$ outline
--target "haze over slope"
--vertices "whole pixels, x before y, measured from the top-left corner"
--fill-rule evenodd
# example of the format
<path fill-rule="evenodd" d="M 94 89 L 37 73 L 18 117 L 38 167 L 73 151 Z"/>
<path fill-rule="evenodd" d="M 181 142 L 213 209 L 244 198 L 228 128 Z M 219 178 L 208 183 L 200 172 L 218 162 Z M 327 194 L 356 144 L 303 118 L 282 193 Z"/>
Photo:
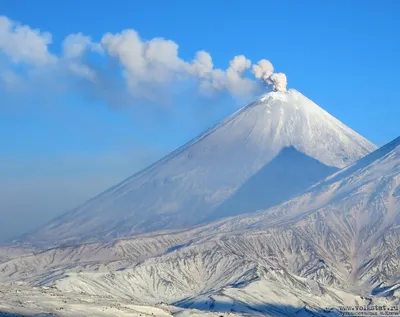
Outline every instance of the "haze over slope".
<path fill-rule="evenodd" d="M 220 212 L 216 208 L 238 191 L 242 185 L 259 172 L 269 185 L 289 190 L 281 193 L 278 200 L 271 194 L 271 200 L 265 198 L 253 208 L 265 208 L 288 199 L 303 191 L 314 182 L 332 173 L 333 168 L 341 168 L 375 150 L 374 145 L 340 122 L 296 90 L 270 92 L 238 111 L 217 125 L 156 163 L 120 183 L 72 211 L 65 214 L 37 232 L 29 236 L 33 241 L 45 241 L 116 237 L 163 229 L 180 228 L 198 224 L 207 220 L 247 212 L 253 212 L 252 208 Z M 310 164 L 307 178 L 299 178 L 295 188 L 287 181 L 291 179 L 290 169 L 281 168 L 285 174 L 278 178 L 272 173 L 263 173 L 274 158 L 285 156 L 281 153 L 286 147 L 291 147 L 292 164 L 300 169 L 305 160 Z M 272 163 L 279 168 L 286 164 L 282 159 Z M 255 190 L 255 196 L 248 197 L 249 200 L 260 200 Z M 264 193 L 268 194 L 271 188 L 264 187 Z"/>

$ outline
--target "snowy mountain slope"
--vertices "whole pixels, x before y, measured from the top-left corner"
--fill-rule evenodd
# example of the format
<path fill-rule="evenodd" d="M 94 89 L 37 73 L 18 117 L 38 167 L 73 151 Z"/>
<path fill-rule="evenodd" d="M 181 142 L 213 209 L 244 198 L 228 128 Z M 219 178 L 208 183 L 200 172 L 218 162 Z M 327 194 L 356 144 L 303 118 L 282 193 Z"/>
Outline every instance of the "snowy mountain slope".
<path fill-rule="evenodd" d="M 279 200 L 271 195 L 271 200 L 263 199 L 254 208 L 266 208 L 276 203 L 280 203 L 302 192 L 314 181 L 322 179 L 332 172 L 332 167 L 341 168 L 371 152 L 376 147 L 330 115 L 294 89 L 286 92 L 270 92 L 246 107 L 238 111 L 219 124 L 159 161 L 108 190 L 74 210 L 65 214 L 38 231 L 25 237 L 31 241 L 84 241 L 125 236 L 151 231 L 186 227 L 221 217 L 218 207 L 236 192 L 259 171 L 264 171 L 261 177 L 269 180 L 269 184 L 282 188 L 289 187 L 286 181 L 292 178 L 289 170 L 278 179 L 270 180 L 277 176 L 273 173 L 264 173 L 268 170 L 268 164 L 288 147 L 293 149 L 293 164 L 301 168 L 304 155 L 312 159 L 315 167 L 309 169 L 309 177 L 303 183 L 299 178 L 297 187 L 290 186 L 290 190 L 280 195 Z M 230 212 L 225 209 L 221 214 L 227 216 L 254 211 L 250 209 L 233 210 Z M 249 196 L 248 200 L 260 200 L 257 196 Z M 264 188 L 266 194 L 272 188 Z M 272 163 L 281 166 L 279 162 Z"/>
<path fill-rule="evenodd" d="M 0 245 L 0 264 L 4 262 L 7 262 L 15 258 L 19 258 L 23 256 L 32 254 L 38 251 L 39 250 L 35 248 L 30 245 Z"/>
<path fill-rule="evenodd" d="M 116 303 L 114 299 L 107 297 L 100 297 L 88 296 L 84 294 L 70 294 L 62 293 L 53 288 L 30 288 L 16 285 L 12 286 L 0 284 L 0 316 L 3 317 L 41 316 L 73 317 L 83 316 L 88 317 L 144 317 L 148 316 L 165 317 L 194 317 L 198 316 L 207 317 L 228 317 L 242 316 L 231 313 L 221 314 L 220 313 L 206 312 L 193 309 L 185 309 L 160 303 L 153 306 L 135 305 L 128 301 L 120 301 Z"/>
<path fill-rule="evenodd" d="M 272 283 L 268 284 L 255 283 L 239 293 L 232 296 L 233 288 L 228 288 L 217 294 L 211 294 L 203 296 L 196 300 L 190 300 L 180 303 L 176 303 L 176 306 L 160 303 L 151 306 L 134 304 L 128 300 L 120 300 L 116 302 L 114 298 L 103 296 L 92 296 L 85 294 L 63 293 L 53 288 L 29 288 L 22 286 L 6 286 L 0 285 L 0 316 L 4 317 L 41 316 L 74 317 L 78 316 L 97 317 L 112 317 L 116 316 L 127 317 L 151 316 L 164 317 L 234 317 L 238 316 L 247 317 L 254 316 L 287 317 L 297 316 L 306 317 L 328 316 L 332 317 L 339 316 L 339 312 L 326 312 L 322 307 L 304 306 L 303 302 L 294 299 L 291 303 L 284 303 L 275 296 L 274 287 L 278 286 Z M 276 302 L 270 305 L 265 304 L 268 297 L 274 298 Z M 197 307 L 194 309 L 184 307 L 185 305 Z M 352 298 L 346 302 L 352 302 Z M 359 303 L 368 302 L 363 300 Z M 386 303 L 381 300 L 381 304 Z M 252 288 L 253 285 L 258 289 Z"/>
<path fill-rule="evenodd" d="M 315 185 L 306 193 L 279 206 L 258 213 L 231 218 L 177 233 L 177 245 L 169 248 L 168 252 L 150 257 L 131 267 L 111 272 L 66 272 L 60 277 L 38 283 L 52 285 L 64 292 L 81 292 L 93 296 L 108 296 L 147 304 L 161 301 L 198 309 L 198 303 L 204 303 L 205 299 L 216 298 L 243 302 L 243 295 L 247 298 L 246 307 L 253 305 L 256 288 L 272 288 L 271 283 L 275 283 L 273 294 L 265 294 L 262 301 L 276 306 L 277 298 L 299 308 L 294 299 L 298 299 L 308 307 L 329 303 L 333 306 L 346 303 L 349 298 L 353 304 L 368 301 L 383 301 L 399 303 L 400 277 L 400 229 L 400 138 Z"/>
<path fill-rule="evenodd" d="M 0 282 L 5 282 L 22 281 L 26 280 L 33 281 L 51 280 L 53 276 L 56 277 L 62 276 L 66 271 L 71 272 L 78 272 L 83 271 L 98 272 L 116 270 L 134 266 L 145 259 L 166 253 L 180 245 L 191 242 L 193 231 L 192 229 L 189 236 L 186 232 L 160 235 L 161 234 L 143 235 L 130 239 L 126 239 L 103 243 L 92 243 L 64 246 L 26 254 L 0 263 Z M 11 249 L 7 247 L 6 252 Z"/>
<path fill-rule="evenodd" d="M 53 285 L 63 292 L 83 293 L 92 296 L 112 296 L 118 301 L 127 299 L 144 304 L 154 304 L 160 300 L 180 307 L 206 310 L 246 312 L 253 316 L 255 311 L 273 314 L 274 310 L 289 310 L 288 317 L 295 311 L 320 310 L 326 307 L 333 308 L 338 306 L 374 303 L 396 303 L 396 299 L 385 298 L 381 299 L 368 295 L 349 292 L 347 287 L 335 285 L 325 278 L 314 276 L 298 277 L 276 262 L 277 255 L 271 250 L 266 250 L 262 240 L 253 239 L 246 245 L 235 240 L 232 247 L 215 241 L 188 247 L 168 255 L 148 260 L 132 269 L 108 273 L 70 273 L 66 278 L 57 280 Z M 241 250 L 236 251 L 239 245 Z"/>
<path fill-rule="evenodd" d="M 279 294 L 279 285 L 273 282 L 257 281 L 243 288 L 228 287 L 217 293 L 212 293 L 169 305 L 161 302 L 150 306 L 133 304 L 130 300 L 120 300 L 107 296 L 91 296 L 87 294 L 63 293 L 53 288 L 30 288 L 22 286 L 16 286 L 0 285 L 0 316 L 16 317 L 27 316 L 47 316 L 70 317 L 83 316 L 92 317 L 122 316 L 137 317 L 142 316 L 175 317 L 232 317 L 239 316 L 248 317 L 252 316 L 289 317 L 295 316 L 306 317 L 317 317 L 327 316 L 332 317 L 340 315 L 338 311 L 329 311 L 325 308 L 330 306 L 330 296 L 337 294 L 326 288 L 327 294 L 323 296 L 326 301 L 324 306 L 315 299 L 311 305 L 306 305 L 303 300 L 304 296 L 297 298 L 292 295 L 291 301 L 283 301 Z M 340 296 L 349 295 L 344 303 L 348 304 L 356 302 L 359 304 L 370 303 L 369 299 L 356 299 L 353 295 L 337 292 Z M 389 304 L 387 300 L 380 300 L 375 302 L 380 305 Z M 294 292 L 287 288 L 290 295 Z"/>
<path fill-rule="evenodd" d="M 397 139 L 370 154 L 311 187 L 308 192 L 279 206 L 271 208 L 268 213 L 262 212 L 256 213 L 246 217 L 237 217 L 230 222 L 230 226 L 235 226 L 236 228 L 261 229 L 276 225 L 276 221 L 281 224 L 285 223 L 289 225 L 299 219 L 322 211 L 326 211 L 330 208 L 338 210 L 334 217 L 345 215 L 351 211 L 349 205 L 356 204 L 354 210 L 366 213 L 356 221 L 364 220 L 363 225 L 376 221 L 382 227 L 374 233 L 378 236 L 383 233 L 383 226 L 393 225 L 399 211 L 399 199 L 400 147 L 400 138 Z M 366 235 L 372 233 L 363 231 L 359 233 Z M 375 217 L 368 219 L 367 215 Z M 385 220 L 388 216 L 390 220 Z"/>
<path fill-rule="evenodd" d="M 246 312 L 251 316 L 269 314 L 273 316 L 322 316 L 337 315 L 329 312 L 333 309 L 343 305 L 366 305 L 371 303 L 371 299 L 362 297 L 316 283 L 310 280 L 291 275 L 291 283 L 282 283 L 280 277 L 284 271 L 277 271 L 264 269 L 259 272 L 260 278 L 241 287 L 228 286 L 218 291 L 185 299 L 173 304 L 179 307 L 201 309 L 205 311 L 214 311 L 227 312 L 231 311 Z M 384 299 L 374 299 L 375 303 L 386 304 L 389 302 Z"/>
<path fill-rule="evenodd" d="M 144 234 L 128 238 L 114 240 L 109 242 L 89 243 L 60 246 L 42 250 L 36 249 L 29 249 L 23 252 L 16 245 L 15 249 L 11 246 L 0 249 L 4 254 L 4 262 L 0 264 L 0 283 L 7 283 L 19 281 L 25 281 L 35 284 L 39 284 L 46 280 L 53 280 L 53 277 L 58 278 L 69 272 L 105 272 L 130 268 L 145 260 L 156 256 L 170 253 L 190 245 L 195 241 L 206 241 L 217 233 L 221 232 L 219 228 L 221 221 L 212 223 L 194 228 L 182 230 L 166 231 Z M 10 250 L 15 253 L 20 252 L 20 257 L 16 254 L 9 254 Z"/>
<path fill-rule="evenodd" d="M 311 188 L 309 192 L 288 202 L 264 212 L 257 213 L 251 216 L 235 218 L 223 225 L 233 230 L 245 231 L 242 236 L 247 238 L 262 229 L 261 235 L 269 235 L 268 241 L 263 242 L 270 247 L 276 246 L 277 257 L 285 267 L 302 276 L 310 276 L 319 280 L 330 279 L 329 283 L 344 287 L 343 281 L 349 281 L 349 287 L 370 291 L 380 283 L 398 284 L 400 280 L 400 197 L 400 137 L 392 142 L 350 166 L 333 175 Z M 235 235 L 236 242 L 231 245 L 238 253 L 239 235 Z M 248 253 L 248 246 L 244 246 L 243 252 Z"/>
<path fill-rule="evenodd" d="M 294 314 L 316 316 L 330 316 L 324 309 L 343 305 L 372 304 L 400 305 L 400 137 L 387 145 L 311 187 L 307 192 L 287 202 L 268 210 L 221 220 L 191 229 L 148 234 L 125 240 L 118 240 L 113 244 L 101 243 L 67 247 L 71 261 L 86 253 L 85 258 L 98 266 L 110 260 L 110 254 L 116 254 L 115 248 L 121 243 L 126 244 L 135 251 L 118 253 L 112 260 L 128 258 L 132 265 L 115 267 L 109 266 L 102 270 L 82 266 L 78 269 L 65 266 L 65 262 L 54 256 L 66 248 L 56 248 L 37 254 L 27 262 L 34 266 L 39 262 L 46 262 L 41 257 L 52 257 L 57 260 L 35 276 L 25 277 L 25 282 L 31 285 L 51 286 L 65 294 L 81 294 L 95 298 L 110 297 L 116 302 L 130 302 L 145 305 L 154 305 L 161 301 L 180 307 L 204 310 L 225 311 L 233 310 L 242 314 L 257 315 L 290 316 Z M 9 276 L 7 268 L 24 261 L 22 257 L 0 265 L 0 276 L 6 283 Z M 26 267 L 20 266 L 14 276 L 22 276 Z M 158 249 L 163 252 L 157 252 L 143 251 Z M 76 266 L 83 260 L 78 258 Z M 98 251 L 107 246 L 108 250 Z"/>

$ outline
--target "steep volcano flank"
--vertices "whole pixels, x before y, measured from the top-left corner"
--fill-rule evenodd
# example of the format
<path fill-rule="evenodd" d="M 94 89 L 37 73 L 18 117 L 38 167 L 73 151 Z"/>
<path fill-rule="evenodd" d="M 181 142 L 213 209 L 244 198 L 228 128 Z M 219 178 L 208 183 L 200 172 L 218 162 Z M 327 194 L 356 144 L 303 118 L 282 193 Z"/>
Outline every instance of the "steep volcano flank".
<path fill-rule="evenodd" d="M 157 230 L 184 228 L 202 223 L 211 219 L 216 219 L 251 211 L 259 207 L 264 208 L 283 201 L 305 190 L 314 182 L 318 181 L 336 168 L 341 168 L 353 162 L 374 150 L 375 146 L 333 117 L 297 91 L 290 90 L 286 92 L 270 92 L 232 115 L 190 142 L 154 164 L 113 187 L 81 206 L 51 222 L 43 228 L 26 237 L 32 241 L 61 241 L 95 240 L 126 236 Z M 248 210 L 245 203 L 238 209 L 220 209 L 228 199 L 241 201 L 244 194 L 262 181 L 266 182 L 264 187 L 265 195 L 272 198 L 259 204 L 250 205 Z M 268 165 L 282 168 L 283 174 L 278 175 L 269 169 Z M 282 189 L 278 196 L 274 189 L 274 179 L 276 188 Z M 293 149 L 288 158 L 286 148 Z M 260 191 L 254 200 L 259 202 Z M 310 171 L 302 173 L 302 169 Z"/>

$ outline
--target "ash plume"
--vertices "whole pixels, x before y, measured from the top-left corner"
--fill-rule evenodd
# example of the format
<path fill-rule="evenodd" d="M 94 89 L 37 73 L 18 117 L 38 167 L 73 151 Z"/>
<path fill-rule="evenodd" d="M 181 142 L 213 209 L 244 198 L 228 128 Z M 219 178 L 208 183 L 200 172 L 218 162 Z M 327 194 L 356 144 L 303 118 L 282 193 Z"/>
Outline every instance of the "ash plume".
<path fill-rule="evenodd" d="M 274 73 L 274 68 L 271 62 L 267 60 L 263 59 L 256 64 L 252 66 L 252 71 L 255 77 L 268 86 L 274 91 L 286 91 L 287 81 L 287 76 L 283 73 Z"/>

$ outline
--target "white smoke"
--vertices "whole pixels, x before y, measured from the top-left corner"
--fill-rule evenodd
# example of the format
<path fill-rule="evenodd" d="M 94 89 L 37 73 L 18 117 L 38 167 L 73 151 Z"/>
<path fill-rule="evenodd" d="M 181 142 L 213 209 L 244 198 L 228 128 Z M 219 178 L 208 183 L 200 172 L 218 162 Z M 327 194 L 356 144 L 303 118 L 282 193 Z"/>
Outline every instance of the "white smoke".
<path fill-rule="evenodd" d="M 207 52 L 202 50 L 197 52 L 193 60 L 184 60 L 179 55 L 179 45 L 173 41 L 161 38 L 156 38 L 145 40 L 134 30 L 128 29 L 118 33 L 105 33 L 99 42 L 94 42 L 89 36 L 79 33 L 68 35 L 62 43 L 62 53 L 57 56 L 49 52 L 52 37 L 50 33 L 32 29 L 28 26 L 22 25 L 3 16 L 0 16 L 0 53 L 8 57 L 12 64 L 23 64 L 33 68 L 51 68 L 68 75 L 77 76 L 92 83 L 94 91 L 100 83 L 104 82 L 104 72 L 88 58 L 90 54 L 94 54 L 101 58 L 107 58 L 111 57 L 119 63 L 125 80 L 127 92 L 138 98 L 153 98 L 159 95 L 159 91 L 168 91 L 169 85 L 187 80 L 198 85 L 199 91 L 209 94 L 225 91 L 234 96 L 251 96 L 260 92 L 260 81 L 274 91 L 285 91 L 287 82 L 285 74 L 281 73 L 274 73 L 274 68 L 270 61 L 263 59 L 254 64 L 244 55 L 234 56 L 229 62 L 226 69 L 216 68 L 211 55 Z M 6 82 L 8 86 L 15 82 L 8 74 L 1 82 Z M 110 78 L 119 78 L 114 74 L 110 74 Z M 11 74 L 13 66 L 6 70 Z"/>
<path fill-rule="evenodd" d="M 47 32 L 41 32 L 37 29 L 33 29 L 28 26 L 20 24 L 4 16 L 0 16 L 0 52 L 9 57 L 14 64 L 20 64 L 31 65 L 39 67 L 46 66 L 57 61 L 57 57 L 49 53 L 48 49 L 48 45 L 52 43 L 52 35 Z"/>
<path fill-rule="evenodd" d="M 263 59 L 256 64 L 252 66 L 252 71 L 255 77 L 260 80 L 268 86 L 274 91 L 286 91 L 287 81 L 286 75 L 283 73 L 274 73 L 274 68 L 271 62 L 267 60 Z"/>
<path fill-rule="evenodd" d="M 196 54 L 195 58 L 189 68 L 189 72 L 194 73 L 192 74 L 197 75 L 200 77 L 204 77 L 211 73 L 213 69 L 214 65 L 213 64 L 211 55 L 207 52 L 203 51 L 198 51 Z"/>
<path fill-rule="evenodd" d="M 271 62 L 267 60 L 263 59 L 256 63 L 258 64 L 253 65 L 252 70 L 255 77 L 259 79 L 264 80 L 268 79 L 273 73 L 274 72 L 274 68 Z"/>
<path fill-rule="evenodd" d="M 271 85 L 273 90 L 276 91 L 286 91 L 287 82 L 287 78 L 285 74 L 283 73 L 274 73 L 268 78 L 267 83 Z"/>
<path fill-rule="evenodd" d="M 80 57 L 87 51 L 92 51 L 101 53 L 102 49 L 99 44 L 92 41 L 90 37 L 86 36 L 81 33 L 71 34 L 67 36 L 64 40 L 62 44 L 63 50 L 63 56 L 66 58 L 75 58 Z"/>
<path fill-rule="evenodd" d="M 201 91 L 209 93 L 213 91 L 227 91 L 233 95 L 239 95 L 252 94 L 256 89 L 256 83 L 244 75 L 251 67 L 251 61 L 242 55 L 236 56 L 230 61 L 229 66 L 226 70 L 215 68 L 210 53 L 203 51 L 198 51 L 192 61 L 186 61 L 179 57 L 178 51 L 179 47 L 175 42 L 161 38 L 157 38 L 149 40 L 142 40 L 137 32 L 133 30 L 126 30 L 117 34 L 108 33 L 102 37 L 101 44 L 105 52 L 117 59 L 124 68 L 124 74 L 127 80 L 128 86 L 132 93 L 137 94 L 143 94 L 143 84 L 149 84 L 153 86 L 168 85 L 177 80 L 184 80 L 190 78 L 195 78 L 199 83 Z"/>
<path fill-rule="evenodd" d="M 95 71 L 88 65 L 82 60 L 85 55 L 93 52 L 102 54 L 103 52 L 101 45 L 92 41 L 91 38 L 80 33 L 75 34 L 71 34 L 66 37 L 62 43 L 62 57 L 59 63 L 63 63 L 69 71 L 75 75 L 85 78 L 90 81 L 95 82 L 97 79 L 97 75 Z"/>
<path fill-rule="evenodd" d="M 202 78 L 202 87 L 210 87 L 215 90 L 220 91 L 226 90 L 233 95 L 241 95 L 252 94 L 257 88 L 255 83 L 249 78 L 245 76 L 246 71 L 251 68 L 251 61 L 243 55 L 239 55 L 234 57 L 229 63 L 229 67 L 225 70 L 217 69 L 212 69 L 210 73 Z"/>
<path fill-rule="evenodd" d="M 243 55 L 238 55 L 240 56 L 235 56 L 230 62 L 230 69 L 231 69 L 236 72 L 241 74 L 242 73 L 247 70 L 251 67 L 251 61 L 248 59 Z"/>

